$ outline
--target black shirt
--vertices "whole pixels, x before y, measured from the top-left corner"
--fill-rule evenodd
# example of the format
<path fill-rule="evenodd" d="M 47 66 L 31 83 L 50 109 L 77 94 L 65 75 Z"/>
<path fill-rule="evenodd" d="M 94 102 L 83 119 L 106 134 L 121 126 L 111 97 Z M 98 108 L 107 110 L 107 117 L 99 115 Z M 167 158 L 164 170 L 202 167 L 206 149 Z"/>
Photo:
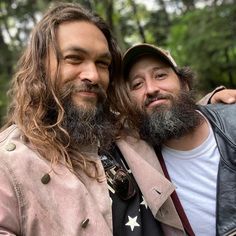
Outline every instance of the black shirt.
<path fill-rule="evenodd" d="M 127 200 L 122 200 L 114 189 L 114 186 L 108 181 L 110 197 L 112 202 L 112 206 L 113 228 L 114 236 L 160 236 L 164 235 L 161 228 L 160 223 L 155 219 L 150 210 L 142 194 L 135 181 L 133 176 L 126 163 L 120 151 L 117 146 L 114 146 L 111 151 L 107 154 L 103 155 L 103 159 L 107 158 L 114 162 L 119 163 L 117 164 L 126 170 L 134 185 L 136 192 L 133 197 Z"/>

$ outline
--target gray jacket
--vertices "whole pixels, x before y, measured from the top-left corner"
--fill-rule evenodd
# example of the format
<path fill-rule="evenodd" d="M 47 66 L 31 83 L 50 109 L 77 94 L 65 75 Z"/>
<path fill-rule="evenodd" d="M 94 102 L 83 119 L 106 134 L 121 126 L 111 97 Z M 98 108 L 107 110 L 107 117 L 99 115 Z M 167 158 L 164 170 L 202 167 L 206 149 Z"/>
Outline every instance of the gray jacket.
<path fill-rule="evenodd" d="M 221 157 L 219 165 L 217 184 L 217 193 L 216 216 L 216 229 L 217 235 L 223 236 L 232 235 L 236 235 L 236 104 L 232 105 L 227 105 L 220 104 L 216 105 L 208 105 L 203 107 L 199 107 L 199 109 L 208 119 L 212 126 Z"/>

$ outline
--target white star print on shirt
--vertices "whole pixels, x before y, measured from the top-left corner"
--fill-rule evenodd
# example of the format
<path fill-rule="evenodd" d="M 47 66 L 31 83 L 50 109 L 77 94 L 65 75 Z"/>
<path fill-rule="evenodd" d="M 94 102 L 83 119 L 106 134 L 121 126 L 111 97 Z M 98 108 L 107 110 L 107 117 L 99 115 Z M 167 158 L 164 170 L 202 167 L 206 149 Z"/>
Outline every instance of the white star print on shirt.
<path fill-rule="evenodd" d="M 143 200 L 140 204 L 140 205 L 144 205 L 147 210 L 148 207 L 147 202 L 145 200 L 143 196 L 142 197 Z"/>
<path fill-rule="evenodd" d="M 129 226 L 131 227 L 131 231 L 135 230 L 134 229 L 134 227 L 140 227 L 140 226 L 137 222 L 137 216 L 133 218 L 129 216 L 128 217 L 128 222 L 124 225 Z"/>

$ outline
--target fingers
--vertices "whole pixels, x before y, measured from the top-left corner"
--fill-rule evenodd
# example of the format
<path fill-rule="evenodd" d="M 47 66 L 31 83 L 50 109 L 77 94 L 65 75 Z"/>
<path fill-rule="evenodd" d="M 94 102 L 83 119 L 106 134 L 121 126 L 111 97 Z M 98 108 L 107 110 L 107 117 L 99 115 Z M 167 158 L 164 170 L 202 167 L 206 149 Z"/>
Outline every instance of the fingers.
<path fill-rule="evenodd" d="M 231 104 L 236 103 L 236 89 L 223 89 L 225 90 L 220 90 L 222 91 L 217 92 L 212 96 L 211 101 L 212 104 L 221 103 Z"/>

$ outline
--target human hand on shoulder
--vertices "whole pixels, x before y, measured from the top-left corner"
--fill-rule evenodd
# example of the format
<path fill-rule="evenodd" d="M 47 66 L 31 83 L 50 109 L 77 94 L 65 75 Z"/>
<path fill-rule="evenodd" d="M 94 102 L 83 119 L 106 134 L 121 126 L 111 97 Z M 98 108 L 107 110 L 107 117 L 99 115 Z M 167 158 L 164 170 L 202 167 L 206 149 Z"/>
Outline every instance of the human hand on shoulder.
<path fill-rule="evenodd" d="M 231 104 L 236 103 L 236 89 L 224 89 L 219 91 L 218 91 L 212 95 L 211 99 L 210 97 L 210 102 L 211 104 L 222 103 Z"/>

